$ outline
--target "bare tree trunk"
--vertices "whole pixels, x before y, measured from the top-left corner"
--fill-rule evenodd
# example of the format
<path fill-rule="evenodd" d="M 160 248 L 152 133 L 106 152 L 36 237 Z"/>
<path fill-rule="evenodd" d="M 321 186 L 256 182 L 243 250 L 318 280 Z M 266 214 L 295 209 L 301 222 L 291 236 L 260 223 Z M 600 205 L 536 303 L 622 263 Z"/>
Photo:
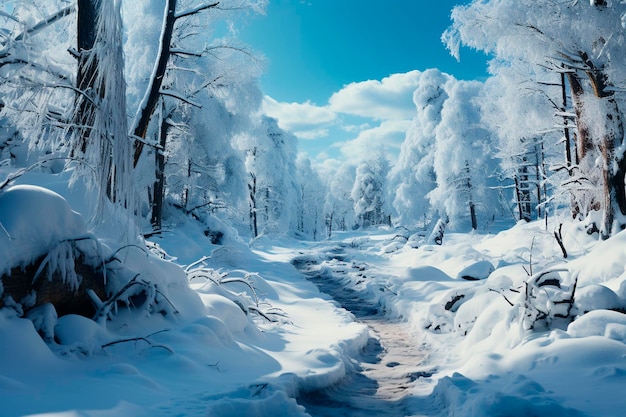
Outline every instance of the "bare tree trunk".
<path fill-rule="evenodd" d="M 251 177 L 251 182 L 248 184 L 250 200 L 250 214 L 251 226 L 253 234 L 253 238 L 258 236 L 257 204 L 257 181 L 256 177 L 254 173 L 250 173 Z"/>
<path fill-rule="evenodd" d="M 333 218 L 334 212 L 331 211 L 328 215 L 326 219 L 328 233 L 327 231 L 327 237 L 331 239 L 333 227 Z"/>
<path fill-rule="evenodd" d="M 566 115 L 568 103 L 567 98 L 567 93 L 565 79 L 565 74 L 562 72 L 560 75 L 561 80 L 562 100 L 562 105 L 561 112 L 565 115 L 563 115 L 565 146 L 566 165 L 570 176 L 572 175 L 570 168 L 572 165 L 571 142 L 571 137 L 569 127 L 569 119 L 567 115 Z"/>
<path fill-rule="evenodd" d="M 468 198 L 469 208 L 470 212 L 471 226 L 473 230 L 477 230 L 477 219 L 474 200 L 473 199 L 472 186 L 470 176 L 470 166 L 468 161 L 466 161 L 466 173 L 467 175 L 466 184 L 468 191 Z"/>
<path fill-rule="evenodd" d="M 520 188 L 520 183 L 519 179 L 517 175 L 514 175 L 515 187 L 515 191 L 517 203 L 519 220 L 521 220 L 524 218 L 523 215 L 522 202 Z"/>
<path fill-rule="evenodd" d="M 189 187 L 190 182 L 192 167 L 192 161 L 189 157 L 187 160 L 187 168 L 186 173 L 187 181 L 184 183 L 183 188 L 181 195 L 181 206 L 184 212 L 188 212 L 189 201 L 190 195 L 190 185 Z"/>
<path fill-rule="evenodd" d="M 522 158 L 522 165 L 518 169 L 519 196 L 520 202 L 519 204 L 520 208 L 520 220 L 530 221 L 532 217 L 531 202 L 530 186 L 529 182 L 528 163 L 528 158 L 525 154 Z"/>
<path fill-rule="evenodd" d="M 153 189 L 154 196 L 153 199 L 151 223 L 155 231 L 160 231 L 162 227 L 162 223 L 166 183 L 165 170 L 166 160 L 165 151 L 167 143 L 167 138 L 170 126 L 164 113 L 166 105 L 162 104 L 161 116 L 161 122 L 159 132 L 159 142 L 160 148 L 155 151 L 155 179 Z"/>

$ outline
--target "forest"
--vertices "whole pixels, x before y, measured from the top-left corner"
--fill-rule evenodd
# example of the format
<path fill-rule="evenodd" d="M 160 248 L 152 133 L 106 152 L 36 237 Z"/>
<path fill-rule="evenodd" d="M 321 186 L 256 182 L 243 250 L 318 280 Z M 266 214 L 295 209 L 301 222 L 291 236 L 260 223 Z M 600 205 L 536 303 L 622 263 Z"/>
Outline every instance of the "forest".
<path fill-rule="evenodd" d="M 44 350 L 62 358 L 83 358 L 127 348 L 142 342 L 155 360 L 185 347 L 183 339 L 202 326 L 227 339 L 261 341 L 264 326 L 295 322 L 298 312 L 284 313 L 288 305 L 279 278 L 295 273 L 285 266 L 267 266 L 255 257 L 283 244 L 307 263 L 316 263 L 301 253 L 337 239 L 351 239 L 348 248 L 374 248 L 373 233 L 390 234 L 390 240 L 374 247 L 390 256 L 427 247 L 446 252 L 442 259 L 471 256 L 445 248 L 450 233 L 452 246 L 459 236 L 492 236 L 526 228 L 543 238 L 529 239 L 519 260 L 493 263 L 486 276 L 515 262 L 525 264 L 526 312 L 525 331 L 547 328 L 563 317 L 577 324 L 575 293 L 583 285 L 558 268 L 538 277 L 542 256 L 546 263 L 585 256 L 580 246 L 617 248 L 626 225 L 626 149 L 623 110 L 626 105 L 626 3 L 615 0 L 477 0 L 455 7 L 441 41 L 462 63 L 461 46 L 483 51 L 489 58 L 489 76 L 483 80 L 460 80 L 435 68 L 419 70 L 419 85 L 413 93 L 414 113 L 396 161 L 378 147 L 356 165 L 347 162 L 330 172 L 298 149 L 298 138 L 260 110 L 263 97 L 259 82 L 264 67 L 263 56 L 238 40 L 236 25 L 266 9 L 266 0 L 175 0 L 153 1 L 88 0 L 16 0 L 0 4 L 0 317 L 3 337 L 16 340 L 15 347 L 0 349 L 7 362 L 25 344 L 38 363 L 57 364 Z M 418 327 L 442 325 L 465 299 L 485 296 L 478 290 L 445 286 L 446 311 L 418 318 Z M 343 313 L 327 313 L 347 335 L 327 340 L 342 358 L 363 344 L 363 329 L 353 329 Z M 285 415 L 302 415 L 294 393 L 283 387 L 265 394 L 261 416 L 290 403 Z M 625 287 L 618 282 L 605 286 L 613 295 L 598 295 L 599 309 L 626 312 Z M 570 291 L 570 298 L 549 301 L 545 311 L 530 301 L 546 284 Z M 88 403 L 77 408 L 108 408 L 115 415 L 138 415 L 143 399 L 131 406 Z M 19 367 L 0 378 L 0 397 L 21 384 Z M 516 304 L 502 286 L 485 291 L 505 305 Z M 163 333 L 173 315 L 196 326 Z M 312 389 L 324 386 L 323 378 L 312 380 L 293 371 L 301 385 Z M 14 398 L 10 415 L 28 415 L 47 410 L 22 408 Z M 135 362 L 105 372 L 136 375 Z M 215 415 L 231 415 L 214 392 Z M 457 374 L 444 376 L 456 388 L 464 381 Z M 202 318 L 217 316 L 230 331 Z M 318 352 L 312 360 L 320 370 L 325 356 Z M 234 390 L 229 399 L 256 396 Z M 545 416 L 556 409 L 550 407 L 533 411 Z M 453 323 L 470 334 L 472 325 Z M 260 292 L 266 293 L 273 303 L 262 303 Z M 32 343 L 31 326 L 42 340 Z M 420 303 L 436 302 L 422 293 Z M 277 263 L 280 251 L 265 259 Z M 615 300 L 610 309 L 600 301 Z"/>
<path fill-rule="evenodd" d="M 99 10 L 90 6 L 17 2 L 5 6 L 2 63 L 3 72 L 2 151 L 4 166 L 71 171 L 74 179 L 80 177 L 104 199 L 127 208 L 145 234 L 159 233 L 172 210 L 203 218 L 216 217 L 235 225 L 244 234 L 281 233 L 321 240 L 336 231 L 382 224 L 416 227 L 444 219 L 454 231 L 485 230 L 496 221 L 535 220 L 568 208 L 573 218 L 584 220 L 591 212 L 602 212 L 602 219 L 589 226 L 599 230 L 603 239 L 624 228 L 626 201 L 624 194 L 621 101 L 624 67 L 621 54 L 623 25 L 620 5 L 592 4 L 491 4 L 457 7 L 443 39 L 453 55 L 462 44 L 490 53 L 490 76 L 485 82 L 459 80 L 434 68 L 422 71 L 414 95 L 415 115 L 394 166 L 383 148 L 356 166 L 347 164 L 332 173 L 319 171 L 306 154 L 298 154 L 297 139 L 259 111 L 262 94 L 257 83 L 263 64 L 225 25 L 238 15 L 262 12 L 263 3 L 234 1 L 217 3 L 168 2 L 165 15 L 157 6 L 127 5 L 128 10 Z M 142 29 L 133 33 L 134 20 L 144 18 Z"/>

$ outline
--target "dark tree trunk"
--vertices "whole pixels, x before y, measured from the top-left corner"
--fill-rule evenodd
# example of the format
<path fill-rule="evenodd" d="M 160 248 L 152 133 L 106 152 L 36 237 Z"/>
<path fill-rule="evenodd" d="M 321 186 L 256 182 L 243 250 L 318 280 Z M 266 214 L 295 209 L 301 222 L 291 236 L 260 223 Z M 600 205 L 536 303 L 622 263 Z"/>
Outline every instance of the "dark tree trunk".
<path fill-rule="evenodd" d="M 567 110 L 568 103 L 567 98 L 567 93 L 565 79 L 565 73 L 560 74 L 561 79 L 562 99 L 562 108 L 561 110 L 563 114 L 564 131 L 566 160 L 566 164 L 570 177 L 572 174 L 570 168 L 572 164 L 571 143 L 571 137 L 569 127 L 569 118 L 565 114 Z"/>
<path fill-rule="evenodd" d="M 86 152 L 87 143 L 91 127 L 93 123 L 95 111 L 93 101 L 85 97 L 94 97 L 94 89 L 98 71 L 97 60 L 92 56 L 92 52 L 95 45 L 97 33 L 97 24 L 99 16 L 100 0 L 78 0 L 77 23 L 77 36 L 78 64 L 76 86 L 82 96 L 78 96 L 76 100 L 75 123 L 79 130 L 78 150 L 82 153 Z"/>
<path fill-rule="evenodd" d="M 468 192 L 468 199 L 470 214 L 471 226 L 473 230 L 477 230 L 477 219 L 475 205 L 473 198 L 472 187 L 473 187 L 471 182 L 470 171 L 471 173 L 469 162 L 466 161 L 466 174 L 467 176 L 466 181 L 466 185 Z"/>
<path fill-rule="evenodd" d="M 145 139 L 150 119 L 155 110 L 158 103 L 161 89 L 170 56 L 171 45 L 176 17 L 176 10 L 177 0 L 167 0 L 165 12 L 165 22 L 160 40 L 160 47 L 154 72 L 150 81 L 146 96 L 143 101 L 143 107 L 140 109 L 133 131 L 134 136 Z M 133 162 L 136 167 L 143 149 L 143 142 L 135 140 L 134 158 Z"/>
<path fill-rule="evenodd" d="M 166 180 L 165 175 L 166 155 L 165 151 L 167 143 L 167 138 L 170 126 L 167 121 L 167 117 L 164 116 L 165 109 L 163 104 L 161 114 L 161 122 L 159 132 L 159 143 L 160 147 L 155 151 L 155 180 L 153 188 L 153 199 L 151 223 L 155 231 L 160 231 L 162 227 L 163 209 L 164 205 Z"/>
<path fill-rule="evenodd" d="M 576 74 L 572 73 L 567 74 L 572 94 L 572 99 L 574 107 L 574 111 L 576 116 L 577 134 L 577 143 L 576 148 L 577 152 L 576 159 L 576 163 L 579 164 L 589 151 L 593 149 L 593 144 L 591 139 L 589 136 L 589 129 L 584 122 L 584 108 L 583 99 L 584 91 L 581 83 Z"/>
<path fill-rule="evenodd" d="M 532 217 L 531 200 L 528 167 L 528 160 L 527 156 L 522 156 L 522 164 L 518 170 L 519 181 L 520 207 L 521 208 L 520 215 L 520 220 L 530 221 Z"/>
<path fill-rule="evenodd" d="M 252 173 L 250 173 L 251 177 L 251 182 L 248 184 L 250 200 L 250 214 L 251 228 L 253 233 L 253 237 L 257 237 L 258 235 L 257 207 L 257 201 L 256 197 L 257 191 L 257 183 L 256 176 Z"/>
<path fill-rule="evenodd" d="M 142 102 L 143 106 L 138 112 L 133 129 L 133 136 L 145 139 L 149 123 L 152 116 L 156 109 L 161 92 L 162 84 L 165 78 L 168 63 L 172 54 L 171 49 L 176 21 L 181 18 L 196 14 L 204 10 L 218 6 L 219 2 L 204 5 L 181 15 L 177 15 L 176 11 L 177 7 L 177 0 L 168 0 L 164 11 L 165 15 L 165 20 L 160 40 L 160 46 L 155 67 L 145 96 Z M 136 167 L 143 149 L 144 144 L 140 141 L 135 141 L 134 158 L 133 162 Z"/>
<path fill-rule="evenodd" d="M 187 181 L 185 185 L 183 186 L 182 201 L 182 206 L 184 211 L 188 211 L 187 210 L 189 204 L 190 190 L 190 185 L 192 169 L 192 161 L 189 157 L 187 160 L 187 171 L 186 173 L 187 177 Z"/>
<path fill-rule="evenodd" d="M 331 212 L 327 217 L 326 221 L 327 225 L 327 231 L 328 229 L 327 237 L 331 239 L 333 227 L 333 212 Z"/>

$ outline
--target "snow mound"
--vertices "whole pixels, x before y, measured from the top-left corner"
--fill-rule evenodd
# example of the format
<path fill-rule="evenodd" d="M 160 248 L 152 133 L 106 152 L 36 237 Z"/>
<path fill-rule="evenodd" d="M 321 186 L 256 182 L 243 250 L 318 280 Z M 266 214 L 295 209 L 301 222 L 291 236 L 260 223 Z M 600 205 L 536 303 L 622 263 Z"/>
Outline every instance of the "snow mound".
<path fill-rule="evenodd" d="M 9 273 L 12 268 L 26 266 L 65 239 L 77 237 L 86 234 L 86 228 L 82 217 L 71 209 L 67 201 L 58 194 L 42 187 L 27 185 L 18 185 L 10 188 L 0 194 L 0 276 Z"/>
<path fill-rule="evenodd" d="M 471 264 L 466 267 L 460 271 L 457 275 L 457 279 L 463 279 L 472 281 L 477 280 L 482 280 L 488 278 L 491 273 L 496 269 L 489 261 L 483 260 Z"/>
<path fill-rule="evenodd" d="M 576 337 L 603 336 L 626 343 L 626 315 L 618 312 L 607 310 L 595 310 L 589 312 L 570 324 L 567 329 L 568 334 Z"/>
<path fill-rule="evenodd" d="M 625 307 L 625 302 L 614 292 L 609 288 L 603 285 L 596 284 L 592 284 L 583 287 L 576 291 L 574 306 L 575 306 L 580 315 L 596 310 L 605 309 L 620 309 Z"/>

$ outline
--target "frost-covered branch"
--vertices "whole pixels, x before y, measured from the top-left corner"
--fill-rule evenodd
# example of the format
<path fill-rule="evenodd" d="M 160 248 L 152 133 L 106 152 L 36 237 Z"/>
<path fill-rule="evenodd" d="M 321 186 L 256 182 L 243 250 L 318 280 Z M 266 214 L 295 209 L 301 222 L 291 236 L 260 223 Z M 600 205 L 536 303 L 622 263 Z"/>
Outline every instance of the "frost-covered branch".
<path fill-rule="evenodd" d="M 57 160 L 68 160 L 80 162 L 84 162 L 81 159 L 72 157 L 56 157 L 52 158 L 48 158 L 37 162 L 25 168 L 20 169 L 7 175 L 4 181 L 0 182 L 0 192 L 6 187 L 11 184 L 14 180 L 20 177 L 30 171 L 37 168 L 46 163 Z"/>
<path fill-rule="evenodd" d="M 95 302 L 97 310 L 96 314 L 94 316 L 94 321 L 100 321 L 109 317 L 113 310 L 117 309 L 117 304 L 120 302 L 130 305 L 131 303 L 130 299 L 134 296 L 139 294 L 145 291 L 147 299 L 146 303 L 150 304 L 157 303 L 156 296 L 159 295 L 172 307 L 174 314 L 178 312 L 176 308 L 168 298 L 157 288 L 156 284 L 144 280 L 138 279 L 140 274 L 136 274 L 133 278 L 116 293 L 107 300 L 103 302 Z"/>
<path fill-rule="evenodd" d="M 102 349 L 119 344 L 131 342 L 137 342 L 142 341 L 149 345 L 152 348 L 160 348 L 165 350 L 172 354 L 174 354 L 173 350 L 167 346 L 160 344 L 155 344 L 151 341 L 148 338 L 157 334 L 169 331 L 169 329 L 165 329 L 150 334 L 146 336 L 142 336 L 136 337 L 117 340 L 103 344 Z"/>
<path fill-rule="evenodd" d="M 209 4 L 202 4 L 181 12 L 176 14 L 175 15 L 175 20 L 194 15 L 200 13 L 200 12 L 208 9 L 217 7 L 219 5 L 219 1 L 215 3 Z"/>
<path fill-rule="evenodd" d="M 25 29 L 24 31 L 14 38 L 15 41 L 19 41 L 23 40 L 26 36 L 34 34 L 44 29 L 53 24 L 59 20 L 69 15 L 74 12 L 76 8 L 74 5 L 70 5 L 45 18 L 37 23 Z"/>
<path fill-rule="evenodd" d="M 178 49 L 171 49 L 171 53 L 174 54 L 183 56 L 196 57 L 198 58 L 203 56 L 203 52 L 198 52 L 185 50 L 177 48 Z"/>
<path fill-rule="evenodd" d="M 193 101 L 189 98 L 188 97 L 174 91 L 170 90 L 162 90 L 161 89 L 160 94 L 164 96 L 168 96 L 176 99 L 192 106 L 198 108 L 202 108 L 202 105 L 198 103 Z"/>

